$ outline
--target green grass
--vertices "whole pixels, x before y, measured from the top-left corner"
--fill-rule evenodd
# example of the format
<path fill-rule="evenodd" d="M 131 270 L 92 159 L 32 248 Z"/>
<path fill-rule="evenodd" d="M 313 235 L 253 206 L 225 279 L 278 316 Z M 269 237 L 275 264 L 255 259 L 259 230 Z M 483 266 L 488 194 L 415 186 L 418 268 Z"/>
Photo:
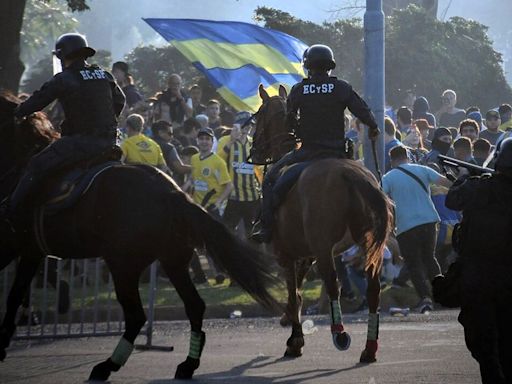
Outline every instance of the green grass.
<path fill-rule="evenodd" d="M 221 305 L 250 305 L 255 303 L 254 299 L 239 287 L 229 287 L 230 282 L 227 278 L 223 284 L 215 284 L 215 279 L 210 279 L 209 284 L 195 285 L 200 295 L 208 306 Z M 99 287 L 99 292 L 97 296 L 95 294 L 94 285 L 93 283 L 82 292 L 82 286 L 75 286 L 73 289 L 73 295 L 72 308 L 79 308 L 83 305 L 85 307 L 91 307 L 95 305 L 95 296 L 97 301 L 97 305 L 101 307 L 106 306 L 109 300 L 109 296 L 108 285 L 102 283 Z M 183 304 L 176 291 L 171 285 L 163 281 L 158 281 L 155 306 L 182 306 Z M 319 299 L 321 288 L 321 284 L 320 280 L 304 283 L 303 297 L 306 303 L 315 301 Z M 287 292 L 284 285 L 282 287 L 271 289 L 272 295 L 282 302 L 286 302 L 287 298 Z M 33 293 L 32 301 L 34 305 L 40 305 L 43 301 L 43 288 L 36 288 Z M 148 301 L 149 284 L 144 283 L 139 286 L 140 297 L 146 306 Z M 50 309 L 54 308 L 56 292 L 52 287 L 48 287 L 47 292 L 47 304 Z M 113 290 L 110 295 L 112 302 L 116 300 L 115 292 Z"/>

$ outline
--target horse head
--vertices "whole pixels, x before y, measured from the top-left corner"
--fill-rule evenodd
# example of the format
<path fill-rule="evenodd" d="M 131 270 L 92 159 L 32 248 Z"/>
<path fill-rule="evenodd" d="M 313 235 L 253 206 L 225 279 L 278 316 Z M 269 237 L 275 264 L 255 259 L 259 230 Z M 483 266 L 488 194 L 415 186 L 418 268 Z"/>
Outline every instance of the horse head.
<path fill-rule="evenodd" d="M 254 134 L 251 152 L 251 158 L 254 164 L 270 164 L 280 159 L 286 153 L 293 149 L 296 145 L 295 136 L 287 129 L 286 118 L 286 103 L 287 93 L 285 88 L 281 84 L 279 88 L 279 95 L 271 97 L 260 83 L 259 90 L 259 95 L 262 100 L 262 104 L 257 113 L 256 128 Z"/>
<path fill-rule="evenodd" d="M 2 90 L 0 94 L 0 174 L 14 166 L 27 161 L 30 157 L 44 148 L 54 141 L 60 138 L 60 134 L 54 129 L 46 114 L 42 112 L 36 112 L 18 122 L 14 117 L 15 109 L 21 104 L 21 100 L 10 91 Z"/>

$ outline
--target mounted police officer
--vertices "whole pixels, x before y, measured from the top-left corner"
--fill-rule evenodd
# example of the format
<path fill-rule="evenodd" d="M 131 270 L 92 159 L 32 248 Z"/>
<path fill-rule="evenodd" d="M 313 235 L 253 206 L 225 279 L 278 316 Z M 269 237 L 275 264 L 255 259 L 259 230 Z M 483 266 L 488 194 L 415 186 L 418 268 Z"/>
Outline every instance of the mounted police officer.
<path fill-rule="evenodd" d="M 38 185 L 49 175 L 58 170 L 109 152 L 115 147 L 117 134 L 117 118 L 124 107 L 125 97 L 112 75 L 98 66 L 87 64 L 85 60 L 95 54 L 95 50 L 88 46 L 85 36 L 74 33 L 61 35 L 56 42 L 54 54 L 61 60 L 63 71 L 57 74 L 16 109 L 15 116 L 21 118 L 41 110 L 55 100 L 59 101 L 65 113 L 65 120 L 61 126 L 62 138 L 56 141 L 31 159 L 15 190 L 4 208 L 5 214 L 10 217 L 14 215 L 18 218 L 28 213 L 30 197 Z"/>
<path fill-rule="evenodd" d="M 512 313 L 512 236 L 512 137 L 503 141 L 495 154 L 495 175 L 476 177 L 463 176 L 454 183 L 447 194 L 446 207 L 455 210 L 462 210 L 463 217 L 459 233 L 459 260 L 461 268 L 460 286 L 461 308 L 459 319 L 464 328 L 466 345 L 479 364 L 483 384 L 499 384 L 512 383 L 512 329 L 511 325 Z"/>
<path fill-rule="evenodd" d="M 303 161 L 328 157 L 346 158 L 344 123 L 344 112 L 346 107 L 365 124 L 369 127 L 369 137 L 373 140 L 378 136 L 379 132 L 377 124 L 368 106 L 347 82 L 330 76 L 330 72 L 336 65 L 332 50 L 326 45 L 317 44 L 310 47 L 304 52 L 303 65 L 308 72 L 308 77 L 300 82 L 293 86 L 287 100 L 287 123 L 289 128 L 302 143 L 300 148 L 287 154 L 273 166 L 266 176 L 263 183 L 263 200 L 261 218 L 261 229 L 252 235 L 252 239 L 259 242 L 270 242 L 271 238 L 273 219 L 273 205 L 272 190 L 281 169 L 287 165 Z"/>

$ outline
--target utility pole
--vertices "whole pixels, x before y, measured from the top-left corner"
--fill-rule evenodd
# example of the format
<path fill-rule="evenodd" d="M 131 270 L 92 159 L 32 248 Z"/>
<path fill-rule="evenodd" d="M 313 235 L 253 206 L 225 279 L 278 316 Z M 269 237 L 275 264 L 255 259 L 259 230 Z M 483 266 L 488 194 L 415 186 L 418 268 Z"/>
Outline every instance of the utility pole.
<path fill-rule="evenodd" d="M 380 171 L 384 174 L 384 123 L 385 101 L 385 57 L 384 36 L 385 32 L 384 25 L 384 15 L 382 5 L 382 0 L 366 0 L 366 11 L 364 17 L 365 70 L 364 77 L 364 96 L 374 114 L 381 132 L 376 143 L 377 155 Z M 376 176 L 376 170 L 374 157 L 372 153 L 371 143 L 365 134 L 364 151 L 364 158 L 365 164 Z"/>

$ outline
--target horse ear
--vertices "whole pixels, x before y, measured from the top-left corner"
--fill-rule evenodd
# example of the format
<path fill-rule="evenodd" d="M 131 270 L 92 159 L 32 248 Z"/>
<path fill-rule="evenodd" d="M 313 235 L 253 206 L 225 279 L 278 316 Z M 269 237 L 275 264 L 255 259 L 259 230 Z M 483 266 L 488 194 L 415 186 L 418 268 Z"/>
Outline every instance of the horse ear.
<path fill-rule="evenodd" d="M 258 88 L 260 97 L 264 103 L 265 102 L 270 98 L 270 97 L 267 92 L 264 88 L 262 84 L 260 84 Z"/>
<path fill-rule="evenodd" d="M 285 87 L 281 84 L 280 83 L 279 90 L 279 96 L 285 99 L 287 98 L 287 92 Z"/>

